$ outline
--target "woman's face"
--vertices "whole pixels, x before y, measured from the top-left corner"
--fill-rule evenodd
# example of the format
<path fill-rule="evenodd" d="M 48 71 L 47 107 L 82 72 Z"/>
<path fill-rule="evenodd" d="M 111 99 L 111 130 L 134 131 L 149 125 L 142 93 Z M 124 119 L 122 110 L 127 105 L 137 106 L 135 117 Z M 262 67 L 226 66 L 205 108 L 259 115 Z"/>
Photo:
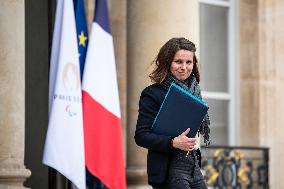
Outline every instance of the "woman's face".
<path fill-rule="evenodd" d="M 190 75 L 192 71 L 194 63 L 193 62 L 194 53 L 190 51 L 181 49 L 183 50 L 181 50 L 177 51 L 175 55 L 171 64 L 170 71 L 178 80 L 183 81 L 187 79 Z"/>

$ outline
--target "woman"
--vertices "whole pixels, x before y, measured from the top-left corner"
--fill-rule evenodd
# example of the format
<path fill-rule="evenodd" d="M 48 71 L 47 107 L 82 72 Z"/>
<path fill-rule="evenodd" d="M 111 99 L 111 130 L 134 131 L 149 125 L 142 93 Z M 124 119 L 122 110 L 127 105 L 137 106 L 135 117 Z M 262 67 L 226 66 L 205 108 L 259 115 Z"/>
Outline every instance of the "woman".
<path fill-rule="evenodd" d="M 157 114 L 167 91 L 170 85 L 173 81 L 199 98 L 201 98 L 199 83 L 200 77 L 198 66 L 198 62 L 195 53 L 196 49 L 194 43 L 184 38 L 172 38 L 162 46 L 155 60 L 156 68 L 149 76 L 154 83 L 143 90 L 140 97 L 139 108 L 139 112 L 135 134 L 135 142 L 140 146 L 148 149 L 147 164 L 148 182 L 153 188 L 200 189 L 207 188 L 203 177 L 200 170 L 200 159 L 201 155 L 198 146 L 197 137 L 189 139 L 186 135 L 190 132 L 190 124 L 188 129 L 176 137 L 160 135 L 153 133 L 150 129 Z M 202 134 L 206 145 L 209 145 L 209 117 L 207 114 L 202 122 L 198 133 Z M 186 154 L 189 150 L 189 155 Z"/>

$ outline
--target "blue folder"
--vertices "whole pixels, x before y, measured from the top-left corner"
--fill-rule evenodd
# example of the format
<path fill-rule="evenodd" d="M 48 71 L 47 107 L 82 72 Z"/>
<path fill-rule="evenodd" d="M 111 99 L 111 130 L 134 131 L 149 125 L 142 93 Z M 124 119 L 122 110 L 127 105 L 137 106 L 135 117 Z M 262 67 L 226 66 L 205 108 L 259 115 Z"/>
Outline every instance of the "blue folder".
<path fill-rule="evenodd" d="M 158 113 L 153 123 L 151 128 L 153 133 L 161 134 L 169 136 L 178 136 L 188 128 L 190 128 L 190 132 L 187 136 L 193 139 L 197 133 L 202 121 L 206 114 L 209 108 L 202 100 L 196 97 L 184 89 L 173 82 L 169 88 L 160 108 Z"/>

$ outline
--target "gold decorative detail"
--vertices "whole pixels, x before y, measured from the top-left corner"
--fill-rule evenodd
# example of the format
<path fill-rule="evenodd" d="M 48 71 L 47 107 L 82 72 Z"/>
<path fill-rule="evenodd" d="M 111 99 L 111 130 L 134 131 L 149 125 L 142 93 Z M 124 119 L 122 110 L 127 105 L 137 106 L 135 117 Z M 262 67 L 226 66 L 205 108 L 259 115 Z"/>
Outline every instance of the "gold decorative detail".
<path fill-rule="evenodd" d="M 241 168 L 240 168 L 238 172 L 238 177 L 240 182 L 246 185 L 246 186 L 250 184 L 250 181 L 247 175 L 249 174 L 246 174 L 250 171 L 250 167 L 246 166 L 245 166 Z"/>
<path fill-rule="evenodd" d="M 244 158 L 244 154 L 239 151 L 240 150 L 235 150 L 234 153 L 234 158 L 235 156 L 236 160 L 240 160 L 240 159 Z"/>
<path fill-rule="evenodd" d="M 213 165 L 208 165 L 208 169 L 210 177 L 207 182 L 208 186 L 209 185 L 213 184 L 216 180 L 218 178 L 219 174 L 216 170 L 216 169 L 211 166 Z"/>
<path fill-rule="evenodd" d="M 213 157 L 218 160 L 220 160 L 220 154 L 225 150 L 223 149 L 216 149 L 214 152 Z"/>

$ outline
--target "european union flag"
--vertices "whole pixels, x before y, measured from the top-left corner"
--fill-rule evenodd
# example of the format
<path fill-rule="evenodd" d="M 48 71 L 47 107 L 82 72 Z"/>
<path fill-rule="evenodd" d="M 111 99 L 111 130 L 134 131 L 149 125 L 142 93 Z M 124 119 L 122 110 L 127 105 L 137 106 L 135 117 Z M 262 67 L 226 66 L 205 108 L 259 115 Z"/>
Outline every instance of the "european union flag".
<path fill-rule="evenodd" d="M 86 20 L 85 10 L 84 5 L 84 1 L 82 0 L 73 0 L 74 4 L 75 13 L 76 25 L 78 44 L 79 55 L 80 67 L 80 72 L 81 78 L 82 78 L 84 67 L 87 49 L 88 43 L 88 32 Z"/>

